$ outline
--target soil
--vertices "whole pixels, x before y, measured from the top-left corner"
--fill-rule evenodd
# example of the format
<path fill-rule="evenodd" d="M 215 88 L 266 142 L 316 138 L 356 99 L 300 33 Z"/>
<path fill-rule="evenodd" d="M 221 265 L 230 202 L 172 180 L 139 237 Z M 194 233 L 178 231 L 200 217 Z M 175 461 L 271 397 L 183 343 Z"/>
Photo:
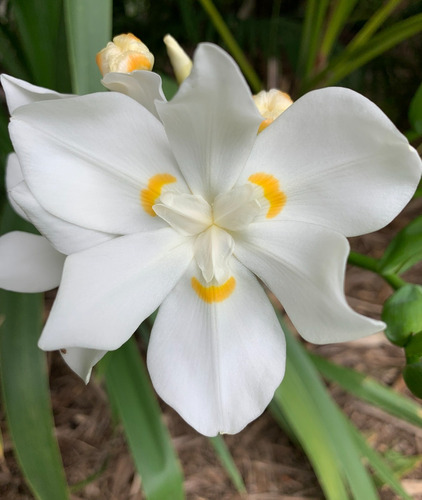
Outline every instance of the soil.
<path fill-rule="evenodd" d="M 248 493 L 240 498 L 215 455 L 209 441 L 189 427 L 171 408 L 162 403 L 164 421 L 168 426 L 184 471 L 186 492 L 188 500 L 278 500 L 323 499 L 324 496 L 306 455 L 286 436 L 267 411 L 238 435 L 224 437 L 243 477 Z M 69 484 L 74 485 L 94 474 L 94 479 L 72 495 L 72 500 L 143 500 L 141 480 L 137 475 L 120 427 L 113 422 L 104 388 L 95 378 L 87 386 L 68 369 L 56 352 L 50 355 L 51 393 L 57 435 Z M 330 384 L 329 390 L 342 409 L 363 432 L 372 446 L 382 453 L 393 451 L 405 456 L 416 457 L 415 465 L 402 481 L 405 488 L 415 499 L 422 500 L 422 429 L 390 416 L 374 406 L 364 403 L 349 395 L 337 386 Z M 354 368 L 379 380 L 401 393 L 411 397 L 402 379 L 401 372 L 405 362 L 402 349 L 391 345 L 382 333 L 365 339 L 349 343 L 320 346 L 306 345 L 309 349 L 337 363 Z M 391 288 L 373 273 L 356 268 L 350 268 L 347 273 L 346 292 L 350 304 L 359 312 L 379 319 L 383 302 L 391 293 Z M 13 455 L 11 443 L 2 414 L 1 424 L 4 437 L 4 460 L 0 459 L 0 497 L 4 500 L 29 500 L 33 498 L 22 478 Z M 416 199 L 395 221 L 382 231 L 351 240 L 352 248 L 371 256 L 379 257 L 394 234 L 410 220 L 422 212 L 422 199 Z M 406 280 L 422 284 L 422 266 L 418 265 L 405 275 Z M 386 487 L 380 490 L 381 500 L 390 500 L 396 498 Z"/>

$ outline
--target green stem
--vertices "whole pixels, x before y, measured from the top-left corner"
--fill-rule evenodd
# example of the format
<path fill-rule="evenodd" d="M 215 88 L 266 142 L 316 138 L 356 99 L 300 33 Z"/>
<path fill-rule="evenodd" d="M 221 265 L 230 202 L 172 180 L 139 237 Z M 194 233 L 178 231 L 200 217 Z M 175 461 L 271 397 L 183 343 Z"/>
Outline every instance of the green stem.
<path fill-rule="evenodd" d="M 395 290 L 405 285 L 407 281 L 405 281 L 396 274 L 392 273 L 384 274 L 379 271 L 379 261 L 375 258 L 364 255 L 357 252 L 350 252 L 348 260 L 348 263 L 371 271 L 377 274 L 382 278 Z"/>
<path fill-rule="evenodd" d="M 256 93 L 262 89 L 262 84 L 259 78 L 232 34 L 227 25 L 211 0 L 199 0 L 202 6 L 208 15 L 227 47 L 229 51 L 237 62 L 246 78 L 249 82 L 253 91 Z"/>
<path fill-rule="evenodd" d="M 361 254 L 357 252 L 350 252 L 348 260 L 349 263 L 356 266 L 372 271 L 378 274 L 379 273 L 378 268 L 378 260 L 374 258 Z"/>

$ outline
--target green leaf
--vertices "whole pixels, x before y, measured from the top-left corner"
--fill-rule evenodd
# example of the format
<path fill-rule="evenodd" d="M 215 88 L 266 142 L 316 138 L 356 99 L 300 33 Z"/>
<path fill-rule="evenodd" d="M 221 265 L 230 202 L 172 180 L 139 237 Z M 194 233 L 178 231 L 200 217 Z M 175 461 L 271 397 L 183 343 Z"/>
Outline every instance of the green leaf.
<path fill-rule="evenodd" d="M 219 459 L 226 471 L 237 491 L 241 494 L 246 492 L 246 488 L 241 475 L 236 465 L 224 440 L 223 436 L 219 435 L 209 438 L 209 439 Z"/>
<path fill-rule="evenodd" d="M 410 473 L 422 462 L 422 455 L 404 455 L 398 451 L 394 449 L 388 449 L 383 455 L 385 459 L 390 465 L 395 474 L 401 477 Z"/>
<path fill-rule="evenodd" d="M 112 7 L 112 0 L 64 0 L 67 38 L 73 91 L 78 94 L 82 94 L 104 90 L 100 82 L 101 75 L 96 63 L 96 55 L 111 39 Z"/>
<path fill-rule="evenodd" d="M 410 284 L 407 284 L 400 288 L 391 296 L 387 300 L 384 304 L 382 319 L 386 322 L 387 326 L 385 333 L 388 339 L 393 343 L 400 346 L 405 346 L 413 334 L 422 331 L 422 286 Z"/>
<path fill-rule="evenodd" d="M 25 64 L 25 57 L 18 43 L 10 29 L 10 23 L 6 24 L 0 24 L 0 63 L 3 71 L 18 78 L 29 80 L 30 78 L 30 73 Z"/>
<path fill-rule="evenodd" d="M 229 51 L 238 64 L 241 70 L 250 84 L 253 91 L 257 93 L 262 89 L 262 84 L 253 67 L 249 62 L 245 54 L 237 42 L 220 13 L 215 6 L 212 0 L 198 0 L 209 17 L 212 23 L 226 45 Z"/>
<path fill-rule="evenodd" d="M 320 373 L 328 380 L 337 384 L 348 392 L 361 399 L 373 405 L 378 407 L 392 415 L 419 427 L 422 427 L 422 406 L 396 392 L 389 387 L 381 384 L 371 377 L 346 367 L 338 365 L 313 354 L 309 354 L 312 361 Z"/>
<path fill-rule="evenodd" d="M 376 31 L 380 28 L 394 10 L 403 0 L 389 0 L 378 9 L 365 24 L 348 45 L 347 47 L 347 51 L 352 51 L 358 47 L 368 42 Z"/>
<path fill-rule="evenodd" d="M 161 77 L 162 81 L 162 85 L 163 91 L 167 99 L 167 100 L 171 100 L 173 97 L 177 92 L 179 87 L 175 80 L 164 74 L 160 73 L 159 73 Z"/>
<path fill-rule="evenodd" d="M 320 379 L 316 370 L 300 343 L 294 339 L 283 325 L 286 336 L 288 354 L 285 377 L 281 385 L 276 392 L 270 408 L 276 407 L 278 411 L 282 411 L 284 417 L 300 442 L 312 464 L 326 496 L 328 500 L 334 500 L 349 499 L 349 489 L 356 500 L 369 500 L 377 498 L 375 488 L 366 470 L 360 460 L 360 456 L 355 441 L 348 428 L 342 414 L 331 398 Z"/>
<path fill-rule="evenodd" d="M 418 134 L 422 134 L 422 84 L 421 84 L 411 102 L 409 110 L 409 120 L 413 128 Z"/>
<path fill-rule="evenodd" d="M 413 266 L 422 259 L 422 215 L 415 219 L 396 235 L 387 248 L 379 263 L 379 268 L 382 273 L 402 273 Z"/>
<path fill-rule="evenodd" d="M 325 19 L 326 11 L 329 5 L 329 0 L 308 0 L 306 4 L 305 19 L 304 19 L 299 56 L 297 68 L 297 74 L 303 78 L 308 78 L 312 73 L 315 63 L 316 58 L 322 37 L 323 26 Z"/>
<path fill-rule="evenodd" d="M 358 45 L 352 50 L 345 49 L 338 57 L 334 58 L 326 68 L 314 77 L 306 81 L 302 89 L 302 93 L 323 84 L 326 86 L 334 85 L 340 81 L 348 75 L 373 59 L 379 56 L 401 42 L 421 32 L 422 30 L 422 14 L 418 14 L 398 22 L 382 31 L 370 38 L 364 43 Z"/>
<path fill-rule="evenodd" d="M 40 500 L 68 500 L 69 496 L 59 450 L 54 434 L 54 424 L 50 401 L 46 360 L 45 355 L 36 345 L 41 332 L 43 307 L 42 295 L 36 294 L 17 294 L 0 290 L 0 373 L 3 402 L 9 430 L 14 446 L 16 456 L 26 480 L 35 497 Z M 8 207 L 2 219 L 1 233 L 27 225 Z"/>
<path fill-rule="evenodd" d="M 320 53 L 320 58 L 326 60 L 332 52 L 333 47 L 337 40 L 340 33 L 349 19 L 349 17 L 355 6 L 358 0 L 341 0 L 334 3 L 334 6 L 325 31 L 324 37 L 321 44 Z"/>
<path fill-rule="evenodd" d="M 119 414 L 136 467 L 142 479 L 142 485 L 148 500 L 178 500 L 184 498 L 183 485 L 183 479 L 179 463 L 174 451 L 169 434 L 161 419 L 161 412 L 135 341 L 131 339 L 119 349 L 108 354 L 106 360 L 102 362 L 104 371 L 107 390 L 112 404 Z"/>
<path fill-rule="evenodd" d="M 10 0 L 11 7 L 17 24 L 18 32 L 26 58 L 26 62 L 33 76 L 34 83 L 38 85 L 50 88 L 56 88 L 57 76 L 57 65 L 59 61 L 57 56 L 58 42 L 61 36 L 61 24 L 62 4 L 61 0 Z"/>
<path fill-rule="evenodd" d="M 371 468 L 375 473 L 381 483 L 387 485 L 403 499 L 408 500 L 412 500 L 412 499 L 403 488 L 397 476 L 397 470 L 391 468 L 386 460 L 368 444 L 362 435 L 353 425 L 350 421 L 348 421 L 350 430 L 353 435 L 362 455 L 368 459 Z M 415 457 L 408 457 L 413 459 Z"/>

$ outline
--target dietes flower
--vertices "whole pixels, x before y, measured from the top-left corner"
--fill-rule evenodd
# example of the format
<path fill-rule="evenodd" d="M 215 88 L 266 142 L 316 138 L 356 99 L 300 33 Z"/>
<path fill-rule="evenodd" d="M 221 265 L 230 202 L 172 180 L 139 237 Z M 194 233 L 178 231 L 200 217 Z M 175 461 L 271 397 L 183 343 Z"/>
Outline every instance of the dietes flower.
<path fill-rule="evenodd" d="M 129 97 L 112 92 L 31 104 L 14 111 L 10 131 L 28 188 L 44 210 L 53 216 L 48 225 L 60 240 L 61 222 L 115 237 L 67 257 L 58 294 L 38 345 L 45 350 L 80 348 L 112 351 L 122 345 L 144 319 L 160 306 L 148 348 L 148 367 L 156 391 L 201 433 L 237 432 L 264 410 L 284 375 L 285 343 L 279 323 L 258 278 L 277 296 L 302 337 L 317 343 L 350 340 L 379 331 L 385 324 L 359 315 L 348 306 L 343 292 L 345 267 L 349 248 L 346 237 L 373 231 L 387 224 L 411 198 L 421 176 L 421 162 L 416 152 L 383 113 L 368 100 L 348 89 L 332 88 L 311 92 L 294 103 L 258 135 L 262 117 L 237 66 L 223 50 L 206 43 L 197 48 L 193 69 L 171 102 L 155 102 L 155 115 Z"/>

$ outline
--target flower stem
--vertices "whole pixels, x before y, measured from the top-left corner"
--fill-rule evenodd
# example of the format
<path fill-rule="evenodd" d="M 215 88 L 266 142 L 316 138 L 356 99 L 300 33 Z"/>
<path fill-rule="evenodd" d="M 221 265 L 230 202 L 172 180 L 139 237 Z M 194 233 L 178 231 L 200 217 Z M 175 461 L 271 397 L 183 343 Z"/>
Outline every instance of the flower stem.
<path fill-rule="evenodd" d="M 232 34 L 227 25 L 211 0 L 199 0 L 204 9 L 232 55 L 239 65 L 243 73 L 250 84 L 253 92 L 258 93 L 262 88 L 262 84 L 259 78 Z"/>
<path fill-rule="evenodd" d="M 386 274 L 382 273 L 379 268 L 379 261 L 375 258 L 364 255 L 357 252 L 350 252 L 348 260 L 349 264 L 351 264 L 371 271 L 377 274 L 382 278 L 395 290 L 405 285 L 407 281 L 405 281 L 396 274 L 392 273 Z"/>

